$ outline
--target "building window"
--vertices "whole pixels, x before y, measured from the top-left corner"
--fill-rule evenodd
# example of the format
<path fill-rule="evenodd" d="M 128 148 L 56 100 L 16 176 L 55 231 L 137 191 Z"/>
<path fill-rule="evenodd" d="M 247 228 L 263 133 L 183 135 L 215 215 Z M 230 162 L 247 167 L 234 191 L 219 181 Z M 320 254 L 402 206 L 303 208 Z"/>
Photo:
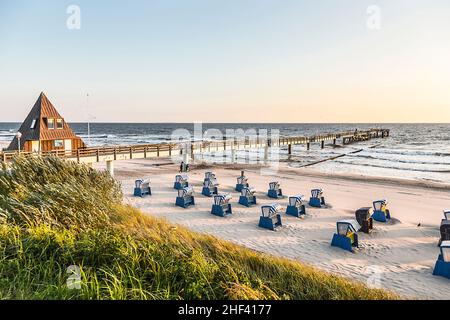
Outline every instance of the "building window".
<path fill-rule="evenodd" d="M 56 128 L 59 129 L 63 129 L 63 120 L 61 119 L 57 119 L 56 122 Z"/>
<path fill-rule="evenodd" d="M 31 124 L 30 129 L 35 129 L 37 120 L 35 119 L 33 119 Z"/>
<path fill-rule="evenodd" d="M 63 140 L 54 140 L 54 145 L 56 148 L 60 148 L 64 146 L 64 144 Z"/>
<path fill-rule="evenodd" d="M 55 129 L 55 123 L 54 119 L 48 119 L 47 122 L 48 129 Z"/>

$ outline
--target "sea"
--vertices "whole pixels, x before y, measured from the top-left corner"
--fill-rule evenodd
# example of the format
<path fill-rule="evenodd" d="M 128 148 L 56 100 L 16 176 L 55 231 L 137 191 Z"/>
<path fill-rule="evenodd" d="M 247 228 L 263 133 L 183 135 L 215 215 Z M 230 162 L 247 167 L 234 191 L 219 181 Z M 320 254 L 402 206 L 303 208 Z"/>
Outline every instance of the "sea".
<path fill-rule="evenodd" d="M 255 130 L 259 132 L 268 131 L 269 135 L 278 132 L 280 137 L 305 136 L 345 131 L 363 130 L 371 128 L 387 128 L 391 130 L 390 138 L 376 139 L 365 142 L 360 142 L 345 146 L 336 146 L 328 145 L 322 150 L 318 144 L 313 144 L 308 152 L 303 145 L 293 146 L 291 155 L 284 149 L 280 150 L 280 161 L 287 162 L 290 167 L 300 167 L 340 155 L 346 155 L 337 159 L 313 165 L 309 168 L 326 173 L 347 173 L 367 176 L 382 177 L 390 177 L 443 183 L 450 184 L 450 124 L 295 124 L 291 123 L 249 124 L 208 123 L 202 125 L 202 132 L 211 132 L 214 128 L 225 135 L 228 130 Z M 160 123 L 90 123 L 88 132 L 88 123 L 71 123 L 72 130 L 78 135 L 90 146 L 127 145 L 169 142 L 174 131 L 182 129 L 193 134 L 195 124 Z M 20 123 L 0 123 L 0 142 L 9 142 L 20 127 Z M 248 157 L 248 152 L 238 153 L 238 157 Z"/>

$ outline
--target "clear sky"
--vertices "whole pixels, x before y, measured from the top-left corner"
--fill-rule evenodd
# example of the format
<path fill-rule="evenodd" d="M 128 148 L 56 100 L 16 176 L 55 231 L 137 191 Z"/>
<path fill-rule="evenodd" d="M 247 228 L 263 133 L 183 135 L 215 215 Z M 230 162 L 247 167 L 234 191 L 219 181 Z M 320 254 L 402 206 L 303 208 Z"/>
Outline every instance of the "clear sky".
<path fill-rule="evenodd" d="M 450 0 L 440 0 L 168 0 L 125 1 L 79 0 L 63 1 L 47 0 L 0 0 L 0 121 L 22 121 L 42 90 L 69 121 L 164 122 L 450 122 Z M 69 30 L 65 24 L 69 16 L 66 12 L 68 5 L 78 5 L 81 10 L 81 29 Z M 381 10 L 380 30 L 367 27 L 367 7 L 377 5 Z"/>

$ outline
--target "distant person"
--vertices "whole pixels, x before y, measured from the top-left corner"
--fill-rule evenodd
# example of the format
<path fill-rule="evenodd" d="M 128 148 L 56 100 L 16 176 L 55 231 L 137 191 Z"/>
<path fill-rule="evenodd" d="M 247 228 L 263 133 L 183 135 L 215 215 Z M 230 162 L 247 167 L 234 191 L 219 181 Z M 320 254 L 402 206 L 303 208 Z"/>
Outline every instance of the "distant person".
<path fill-rule="evenodd" d="M 180 171 L 180 173 L 183 172 L 184 166 L 184 161 L 182 161 L 180 165 L 179 173 Z"/>

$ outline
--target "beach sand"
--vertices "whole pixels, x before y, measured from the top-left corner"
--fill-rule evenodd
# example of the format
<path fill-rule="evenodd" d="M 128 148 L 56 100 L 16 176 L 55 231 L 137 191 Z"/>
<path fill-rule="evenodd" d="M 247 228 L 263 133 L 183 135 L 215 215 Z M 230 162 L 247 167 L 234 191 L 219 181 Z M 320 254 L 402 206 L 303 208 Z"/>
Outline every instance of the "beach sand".
<path fill-rule="evenodd" d="M 233 242 L 255 250 L 304 262 L 328 272 L 394 291 L 407 298 L 448 299 L 450 295 L 450 280 L 432 275 L 434 264 L 438 256 L 439 225 L 445 208 L 450 208 L 449 186 L 427 184 L 411 181 L 369 178 L 357 176 L 335 176 L 317 173 L 310 169 L 291 169 L 282 163 L 275 176 L 261 175 L 260 167 L 245 165 L 229 165 L 199 166 L 189 173 L 189 180 L 196 190 L 196 206 L 185 209 L 174 206 L 176 194 L 173 185 L 178 166 L 171 164 L 170 159 L 119 161 L 115 162 L 115 176 L 122 184 L 126 203 L 136 207 L 153 216 L 164 218 L 173 223 L 185 226 L 193 230 Z M 260 205 L 277 202 L 286 207 L 288 199 L 270 200 L 266 195 L 269 182 L 278 180 L 285 195 L 304 194 L 308 199 L 312 188 L 321 187 L 329 207 L 320 209 L 307 207 L 307 216 L 301 219 L 288 216 L 282 213 L 283 227 L 276 232 L 259 228 Z M 338 220 L 354 218 L 355 209 L 372 205 L 372 201 L 387 198 L 393 219 L 387 224 L 375 222 L 375 229 L 371 235 L 360 233 L 360 247 L 354 254 L 329 245 Z M 225 218 L 216 217 L 210 214 L 213 199 L 200 195 L 205 171 L 214 171 L 220 184 L 219 191 L 232 194 L 233 215 Z M 233 190 L 242 167 L 249 180 L 250 186 L 257 190 L 258 205 L 248 208 L 237 204 L 239 194 Z M 153 196 L 138 198 L 132 196 L 134 179 L 151 178 Z M 97 164 L 95 168 L 104 169 L 104 164 Z"/>

